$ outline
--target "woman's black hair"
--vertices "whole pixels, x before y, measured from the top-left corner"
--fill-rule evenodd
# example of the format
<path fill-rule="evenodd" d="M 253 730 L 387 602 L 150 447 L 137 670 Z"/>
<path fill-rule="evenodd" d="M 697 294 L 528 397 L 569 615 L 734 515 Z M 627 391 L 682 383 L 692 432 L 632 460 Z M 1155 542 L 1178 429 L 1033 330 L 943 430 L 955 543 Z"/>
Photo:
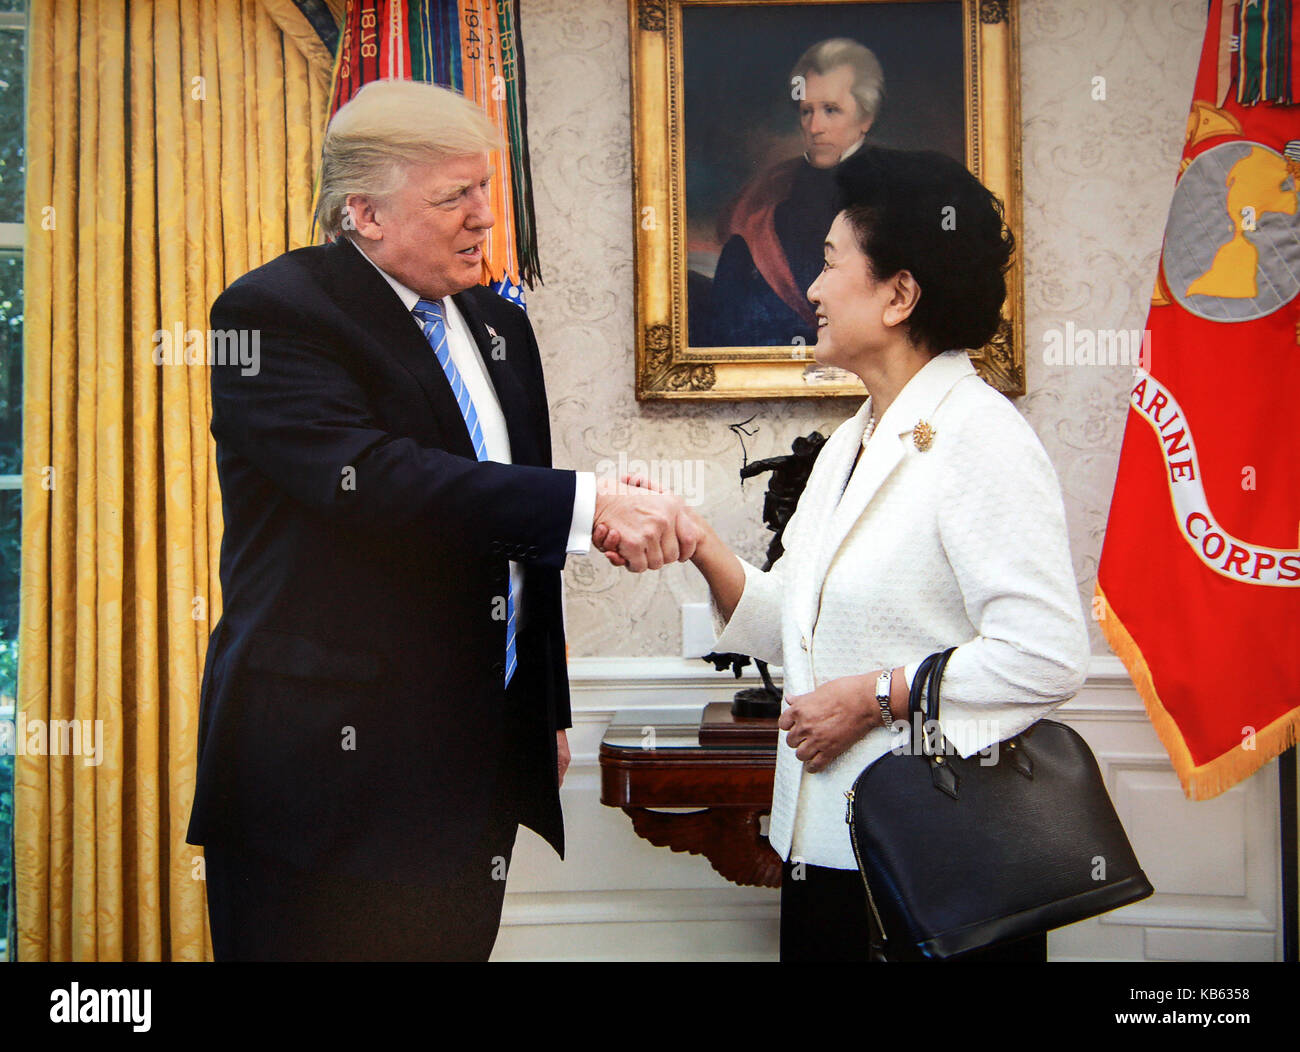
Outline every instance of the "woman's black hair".
<path fill-rule="evenodd" d="M 1005 222 L 1002 203 L 959 162 L 934 151 L 908 151 L 863 146 L 837 169 L 838 203 L 878 281 L 907 269 L 920 286 L 921 297 L 905 325 L 911 341 L 936 352 L 952 349 L 982 347 L 997 331 L 1006 294 L 1005 276 L 1014 248 L 1014 239 Z"/>

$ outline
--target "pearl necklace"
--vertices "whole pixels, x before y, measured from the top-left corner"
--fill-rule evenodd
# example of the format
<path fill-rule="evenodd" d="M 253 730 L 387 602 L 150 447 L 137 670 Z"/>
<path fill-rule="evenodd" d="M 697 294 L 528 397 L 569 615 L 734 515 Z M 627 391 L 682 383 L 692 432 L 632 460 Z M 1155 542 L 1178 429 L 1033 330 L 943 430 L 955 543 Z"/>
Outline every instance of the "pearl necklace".
<path fill-rule="evenodd" d="M 874 413 L 872 411 L 864 430 L 861 442 L 864 448 L 873 435 L 876 424 Z"/>

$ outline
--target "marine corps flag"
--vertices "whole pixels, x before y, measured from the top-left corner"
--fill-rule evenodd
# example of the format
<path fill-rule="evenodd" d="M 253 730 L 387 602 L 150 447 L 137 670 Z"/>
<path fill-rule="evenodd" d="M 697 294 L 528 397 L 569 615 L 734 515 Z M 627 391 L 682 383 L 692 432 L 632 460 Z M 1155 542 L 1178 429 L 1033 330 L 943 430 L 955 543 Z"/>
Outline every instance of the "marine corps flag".
<path fill-rule="evenodd" d="M 1234 785 L 1295 742 L 1300 712 L 1300 261 L 1300 0 L 1213 0 L 1148 322 L 1149 340 L 1134 385 L 1097 585 L 1096 615 L 1111 646 L 1125 663 L 1190 798 L 1207 799 Z"/>

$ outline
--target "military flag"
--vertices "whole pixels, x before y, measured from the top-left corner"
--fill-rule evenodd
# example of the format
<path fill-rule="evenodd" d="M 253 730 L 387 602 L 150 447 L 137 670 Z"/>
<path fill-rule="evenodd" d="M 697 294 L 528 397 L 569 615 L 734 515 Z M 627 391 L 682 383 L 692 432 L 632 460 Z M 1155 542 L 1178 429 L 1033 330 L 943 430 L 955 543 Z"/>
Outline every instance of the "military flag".
<path fill-rule="evenodd" d="M 1189 797 L 1204 800 L 1232 787 L 1295 742 L 1300 713 L 1300 393 L 1300 106 L 1300 5 L 1294 0 L 1212 0 L 1147 328 L 1150 334 L 1135 379 L 1096 588 L 1096 613 L 1110 645 L 1126 665 Z"/>

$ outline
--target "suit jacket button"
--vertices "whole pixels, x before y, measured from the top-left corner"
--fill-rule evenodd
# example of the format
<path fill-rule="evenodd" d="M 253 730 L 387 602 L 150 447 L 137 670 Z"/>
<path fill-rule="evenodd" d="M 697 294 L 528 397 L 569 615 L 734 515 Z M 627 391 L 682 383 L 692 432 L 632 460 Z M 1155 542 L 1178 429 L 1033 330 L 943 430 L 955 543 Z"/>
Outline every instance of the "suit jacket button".
<path fill-rule="evenodd" d="M 497 661 L 492 664 L 491 669 L 492 674 L 497 677 L 500 677 L 504 675 L 505 669 L 504 663 L 500 661 Z"/>
<path fill-rule="evenodd" d="M 494 553 L 500 553 L 502 550 L 502 543 L 498 540 L 491 541 L 490 550 Z"/>
<path fill-rule="evenodd" d="M 526 556 L 529 558 L 535 558 L 537 554 L 537 550 L 536 546 L 529 546 L 526 551 Z"/>
<path fill-rule="evenodd" d="M 809 650 L 809 645 L 806 636 L 801 636 L 800 643 L 801 649 L 806 652 Z"/>

